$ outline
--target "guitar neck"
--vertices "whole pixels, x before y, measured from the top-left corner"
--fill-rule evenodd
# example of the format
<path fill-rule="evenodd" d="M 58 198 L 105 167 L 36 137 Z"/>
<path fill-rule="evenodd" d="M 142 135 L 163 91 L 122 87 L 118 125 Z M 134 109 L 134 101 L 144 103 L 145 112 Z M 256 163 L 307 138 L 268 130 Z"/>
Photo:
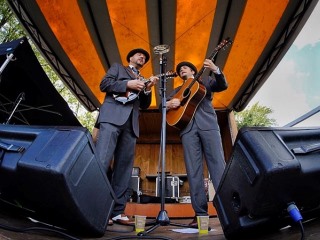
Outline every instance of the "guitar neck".
<path fill-rule="evenodd" d="M 198 80 L 204 72 L 204 71 L 207 69 L 203 66 L 199 71 L 194 78 L 194 82 L 197 81 L 198 81 Z M 218 50 L 215 50 L 208 58 L 208 59 L 213 60 L 216 55 L 218 52 Z"/>
<path fill-rule="evenodd" d="M 228 45 L 226 44 L 231 44 L 232 42 L 229 37 L 224 40 L 215 48 L 213 52 L 208 58 L 209 59 L 213 61 L 214 58 L 219 51 L 221 49 L 226 46 Z M 194 78 L 194 80 L 192 84 L 196 81 L 198 81 L 198 80 L 204 72 L 206 68 L 203 66 L 199 71 Z"/>

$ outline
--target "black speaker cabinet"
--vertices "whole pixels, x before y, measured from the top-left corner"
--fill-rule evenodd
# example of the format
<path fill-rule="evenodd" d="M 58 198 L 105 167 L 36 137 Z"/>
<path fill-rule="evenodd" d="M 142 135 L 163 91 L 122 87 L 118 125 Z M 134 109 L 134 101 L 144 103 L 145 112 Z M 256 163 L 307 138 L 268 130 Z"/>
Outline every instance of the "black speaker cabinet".
<path fill-rule="evenodd" d="M 0 200 L 10 201 L 18 206 L 31 217 L 58 226 L 65 228 L 75 233 L 91 236 L 100 236 L 104 235 L 110 215 L 114 207 L 115 197 L 105 173 L 94 153 L 95 152 L 90 133 L 83 127 L 53 127 L 6 125 L 0 125 Z"/>
<path fill-rule="evenodd" d="M 304 219 L 320 216 L 319 212 L 320 200 L 320 128 L 244 128 L 239 131 L 234 147 L 232 155 L 228 162 L 214 199 L 214 204 L 225 235 L 229 239 L 258 234 L 265 231 L 276 230 L 293 223 L 286 210 L 289 203 L 295 202 Z"/>
<path fill-rule="evenodd" d="M 178 176 L 166 176 L 165 179 L 165 191 L 164 189 L 165 197 L 168 198 L 177 198 L 179 197 L 179 193 L 180 181 Z M 157 177 L 156 180 L 156 195 L 157 197 L 161 197 L 161 185 L 162 187 L 161 181 L 161 177 Z"/>
<path fill-rule="evenodd" d="M 127 190 L 127 201 L 132 202 L 140 202 L 140 196 L 142 193 L 140 188 L 140 184 L 141 180 L 139 176 L 131 176 L 130 183 L 129 181 L 129 186 Z"/>

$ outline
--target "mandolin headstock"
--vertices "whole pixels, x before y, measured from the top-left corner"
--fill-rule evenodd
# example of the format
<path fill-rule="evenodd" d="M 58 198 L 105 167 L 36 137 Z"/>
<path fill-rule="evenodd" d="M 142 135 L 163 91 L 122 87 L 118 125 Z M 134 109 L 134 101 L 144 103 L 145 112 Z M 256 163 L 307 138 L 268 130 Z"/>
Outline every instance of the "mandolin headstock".
<path fill-rule="evenodd" d="M 166 78 L 174 78 L 178 76 L 179 75 L 175 72 L 171 70 L 172 71 L 169 71 L 165 74 Z"/>

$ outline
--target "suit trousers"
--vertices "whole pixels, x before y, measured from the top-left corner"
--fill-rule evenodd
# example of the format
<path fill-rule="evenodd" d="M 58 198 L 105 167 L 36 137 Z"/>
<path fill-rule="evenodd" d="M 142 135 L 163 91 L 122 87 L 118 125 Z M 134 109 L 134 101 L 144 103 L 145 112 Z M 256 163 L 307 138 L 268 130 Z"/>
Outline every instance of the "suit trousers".
<path fill-rule="evenodd" d="M 97 144 L 97 152 L 98 156 L 104 167 L 106 172 L 110 166 L 112 159 L 113 161 L 113 165 L 112 167 L 113 171 L 111 179 L 111 185 L 117 198 L 111 217 L 115 216 L 124 212 L 127 200 L 126 196 L 126 192 L 130 182 L 132 170 L 134 162 L 136 139 L 137 139 L 133 132 L 132 127 L 131 117 L 130 116 L 125 124 L 121 126 L 117 126 L 109 123 L 103 122 L 100 123 L 100 127 L 99 138 Z"/>
<path fill-rule="evenodd" d="M 208 208 L 207 199 L 204 182 L 204 159 L 206 162 L 215 190 L 218 186 L 225 168 L 225 163 L 220 132 L 217 130 L 201 130 L 195 121 L 193 121 L 191 130 L 181 136 L 184 152 L 184 157 L 188 179 L 192 205 L 196 215 L 199 216 L 208 215 Z"/>

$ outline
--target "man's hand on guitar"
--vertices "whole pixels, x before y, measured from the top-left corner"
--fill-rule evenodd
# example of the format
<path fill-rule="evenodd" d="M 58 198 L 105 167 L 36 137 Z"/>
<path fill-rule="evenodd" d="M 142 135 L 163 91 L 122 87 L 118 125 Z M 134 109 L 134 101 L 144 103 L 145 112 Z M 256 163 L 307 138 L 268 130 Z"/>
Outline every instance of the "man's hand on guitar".
<path fill-rule="evenodd" d="M 205 68 L 207 68 L 214 72 L 217 72 L 218 70 L 218 66 L 215 65 L 212 60 L 208 59 L 205 59 L 204 64 L 203 64 Z"/>
<path fill-rule="evenodd" d="M 174 98 L 170 100 L 167 102 L 167 107 L 170 111 L 170 109 L 175 109 L 179 107 L 181 103 L 179 99 L 178 98 Z"/>

